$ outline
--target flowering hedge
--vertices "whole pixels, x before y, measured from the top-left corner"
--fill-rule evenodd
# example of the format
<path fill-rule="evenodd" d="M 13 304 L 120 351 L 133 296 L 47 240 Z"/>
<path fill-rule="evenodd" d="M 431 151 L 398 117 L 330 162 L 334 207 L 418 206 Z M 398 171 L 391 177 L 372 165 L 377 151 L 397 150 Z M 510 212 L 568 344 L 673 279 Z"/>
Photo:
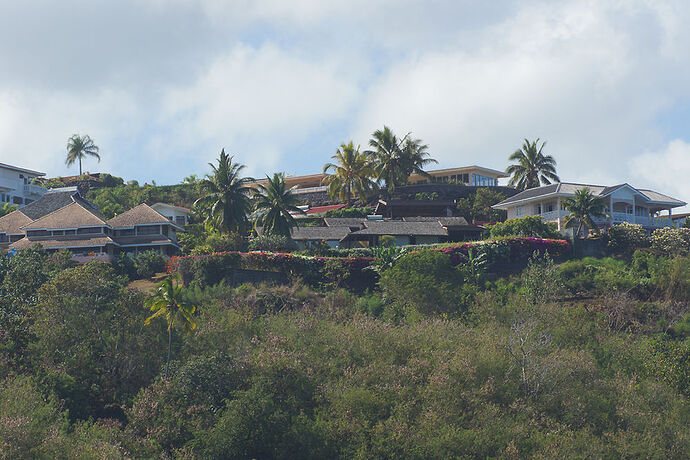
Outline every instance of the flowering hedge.
<path fill-rule="evenodd" d="M 528 237 L 513 237 L 473 242 L 459 243 L 435 248 L 431 250 L 442 252 L 450 255 L 452 263 L 456 265 L 462 263 L 468 256 L 471 249 L 475 255 L 486 254 L 487 262 L 490 264 L 525 261 L 535 252 L 543 253 L 548 252 L 551 257 L 556 258 L 562 257 L 568 254 L 570 247 L 569 243 L 564 240 L 549 239 Z"/>
<path fill-rule="evenodd" d="M 231 276 L 234 270 L 252 270 L 278 272 L 286 274 L 290 278 L 300 278 L 312 285 L 336 284 L 340 286 L 356 288 L 363 283 L 372 288 L 376 281 L 369 271 L 363 273 L 364 269 L 373 263 L 374 258 L 360 257 L 339 258 L 323 257 L 315 257 L 286 253 L 260 252 L 250 252 L 244 253 L 231 251 L 211 254 L 179 257 L 171 257 L 167 269 L 169 274 L 175 272 L 180 274 L 184 284 L 194 281 L 203 284 L 214 284 Z"/>

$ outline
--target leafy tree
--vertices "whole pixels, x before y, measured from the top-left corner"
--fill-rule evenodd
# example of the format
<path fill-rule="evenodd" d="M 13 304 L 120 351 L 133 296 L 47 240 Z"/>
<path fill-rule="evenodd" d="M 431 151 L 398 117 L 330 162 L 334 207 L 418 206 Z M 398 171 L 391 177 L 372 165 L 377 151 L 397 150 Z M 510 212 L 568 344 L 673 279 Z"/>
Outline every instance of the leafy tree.
<path fill-rule="evenodd" d="M 457 200 L 456 208 L 461 216 L 465 217 L 467 221 L 471 223 L 477 220 L 493 222 L 500 222 L 506 220 L 506 211 L 492 208 L 493 205 L 505 199 L 505 196 L 500 192 L 484 187 L 477 189 L 475 193 L 471 194 L 464 198 Z"/>
<path fill-rule="evenodd" d="M 560 178 L 556 175 L 556 160 L 550 155 L 544 155 L 542 152 L 546 142 L 542 142 L 540 147 L 538 144 L 540 139 L 531 142 L 525 139 L 521 149 L 515 151 L 508 159 L 517 163 L 508 167 L 506 172 L 512 176 L 508 184 L 522 190 L 538 187 L 542 184 L 546 185 L 551 183 L 551 181 L 560 182 Z"/>
<path fill-rule="evenodd" d="M 337 163 L 327 163 L 323 168 L 323 173 L 327 174 L 329 170 L 333 169 L 333 174 L 326 177 L 323 181 L 325 185 L 328 185 L 328 194 L 333 198 L 338 197 L 341 202 L 351 205 L 353 198 L 357 198 L 361 201 L 364 202 L 369 194 L 376 189 L 376 183 L 371 179 L 376 176 L 374 169 L 370 160 L 366 154 L 360 153 L 359 146 L 355 148 L 352 141 L 348 144 L 342 144 L 335 154 L 332 157 Z"/>
<path fill-rule="evenodd" d="M 415 172 L 424 176 L 431 177 L 422 168 L 427 164 L 437 162 L 429 157 L 428 148 L 420 139 L 410 139 L 410 132 L 400 139 L 385 125 L 383 130 L 378 130 L 373 133 L 368 145 L 374 149 L 365 152 L 372 160 L 378 181 L 383 181 L 388 189 L 392 190 L 397 186 L 405 184 L 410 174 Z"/>
<path fill-rule="evenodd" d="M 168 350 L 165 373 L 165 379 L 167 380 L 169 373 L 169 368 L 172 350 L 172 332 L 176 323 L 179 323 L 186 334 L 190 334 L 196 327 L 196 323 L 192 317 L 197 307 L 187 304 L 181 297 L 182 285 L 175 286 L 171 278 L 167 278 L 158 286 L 155 294 L 147 299 L 144 305 L 154 313 L 145 320 L 145 324 L 149 325 L 153 319 L 163 316 L 166 318 L 168 334 Z"/>
<path fill-rule="evenodd" d="M 513 236 L 543 238 L 562 238 L 562 236 L 557 230 L 556 224 L 544 221 L 540 216 L 526 216 L 507 220 L 504 222 L 498 223 L 490 227 L 490 236 L 496 238 L 496 237 Z"/>
<path fill-rule="evenodd" d="M 593 218 L 602 218 L 606 216 L 605 210 L 605 206 L 601 198 L 593 195 L 588 186 L 576 191 L 574 197 L 567 199 L 564 203 L 564 208 L 570 212 L 565 218 L 564 221 L 566 227 L 572 226 L 577 222 L 578 226 L 576 235 L 580 235 L 583 225 L 585 225 L 590 229 L 597 233 L 599 232 L 598 226 L 594 223 Z"/>
<path fill-rule="evenodd" d="M 254 192 L 255 201 L 253 214 L 255 221 L 255 226 L 262 226 L 265 233 L 273 235 L 278 235 L 290 238 L 291 228 L 298 226 L 291 213 L 305 214 L 302 210 L 297 207 L 299 203 L 299 198 L 292 192 L 297 186 L 291 188 L 287 188 L 284 175 L 276 172 L 272 178 L 267 175 L 267 185 L 257 184 L 257 188 Z"/>
<path fill-rule="evenodd" d="M 14 211 L 18 208 L 18 205 L 14 205 L 8 202 L 3 204 L 5 205 L 0 206 L 0 217 L 4 216 Z"/>
<path fill-rule="evenodd" d="M 89 156 L 96 158 L 100 163 L 99 147 L 95 145 L 95 144 L 89 135 L 82 136 L 75 134 L 68 139 L 67 150 L 66 165 L 70 166 L 79 161 L 79 175 L 82 176 L 82 160 Z"/>
<path fill-rule="evenodd" d="M 246 166 L 233 162 L 233 156 L 228 156 L 223 149 L 218 160 L 218 166 L 208 163 L 214 172 L 198 182 L 203 195 L 193 204 L 206 214 L 206 223 L 215 226 L 218 230 L 226 232 L 238 231 L 243 232 L 246 228 L 251 207 L 249 195 L 251 191 L 249 184 L 254 179 L 239 176 Z"/>

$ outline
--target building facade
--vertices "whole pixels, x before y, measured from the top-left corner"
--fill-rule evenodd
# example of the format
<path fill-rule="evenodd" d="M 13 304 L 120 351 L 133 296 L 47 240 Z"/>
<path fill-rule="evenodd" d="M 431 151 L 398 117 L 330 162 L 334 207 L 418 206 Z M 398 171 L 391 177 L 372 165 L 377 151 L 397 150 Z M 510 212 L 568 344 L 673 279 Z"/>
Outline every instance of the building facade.
<path fill-rule="evenodd" d="M 2 163 L 0 163 L 0 204 L 8 203 L 13 205 L 22 206 L 29 204 L 41 197 L 47 190 L 36 183 L 37 179 L 46 175 L 44 173 Z"/>

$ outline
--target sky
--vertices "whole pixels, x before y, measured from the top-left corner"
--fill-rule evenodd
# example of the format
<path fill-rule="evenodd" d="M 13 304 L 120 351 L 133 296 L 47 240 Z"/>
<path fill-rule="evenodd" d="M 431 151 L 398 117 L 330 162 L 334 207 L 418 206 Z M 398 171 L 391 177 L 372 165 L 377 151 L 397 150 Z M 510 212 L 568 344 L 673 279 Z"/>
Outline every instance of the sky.
<path fill-rule="evenodd" d="M 85 169 L 158 184 L 178 183 L 191 174 L 205 175 L 223 147 L 255 178 L 274 173 L 305 174 L 319 172 L 341 143 L 353 141 L 365 148 L 371 133 L 385 125 L 400 135 L 410 132 L 424 141 L 441 168 L 475 164 L 502 170 L 525 138 L 547 140 L 545 152 L 555 156 L 562 181 L 611 185 L 626 182 L 638 188 L 652 188 L 690 203 L 690 27 L 690 2 L 669 0 L 589 1 L 352 0 L 345 2 L 314 0 L 108 0 L 0 0 L 0 161 L 45 172 L 51 177 L 77 174 L 77 167 L 64 165 L 65 145 L 71 134 L 89 134 L 100 148 L 102 161 L 86 160 Z"/>

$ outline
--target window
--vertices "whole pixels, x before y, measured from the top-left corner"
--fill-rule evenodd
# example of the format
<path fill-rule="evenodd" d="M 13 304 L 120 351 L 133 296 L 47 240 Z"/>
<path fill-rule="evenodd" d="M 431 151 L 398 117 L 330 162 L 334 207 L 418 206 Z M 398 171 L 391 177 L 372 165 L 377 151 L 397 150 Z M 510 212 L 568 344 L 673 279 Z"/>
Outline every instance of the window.
<path fill-rule="evenodd" d="M 176 216 L 175 221 L 176 224 L 182 226 L 183 226 L 186 224 L 185 220 L 185 216 Z"/>
<path fill-rule="evenodd" d="M 516 216 L 519 217 L 523 216 L 524 214 L 524 208 L 523 206 L 520 206 L 516 207 Z"/>
<path fill-rule="evenodd" d="M 168 225 L 164 225 L 166 226 L 162 226 L 162 234 L 166 236 L 168 235 L 169 227 Z"/>
<path fill-rule="evenodd" d="M 12 199 L 13 204 L 23 204 L 23 200 L 22 197 L 17 196 L 13 196 Z"/>
<path fill-rule="evenodd" d="M 542 214 L 542 208 L 541 204 L 537 204 L 535 207 L 535 214 L 538 215 Z"/>
<path fill-rule="evenodd" d="M 123 230 L 118 230 L 116 231 L 116 235 L 117 237 L 121 237 L 134 236 L 135 234 L 134 229 L 125 229 Z"/>
<path fill-rule="evenodd" d="M 156 225 L 154 226 L 141 226 L 137 227 L 137 231 L 136 234 L 139 235 L 148 235 L 159 234 L 161 233 L 160 226 Z"/>
<path fill-rule="evenodd" d="M 81 228 L 77 229 L 77 234 L 95 234 L 104 232 L 102 227 L 91 227 L 89 228 Z"/>
<path fill-rule="evenodd" d="M 49 232 L 45 230 L 31 230 L 26 232 L 28 238 L 29 237 L 39 237 L 50 236 Z"/>

